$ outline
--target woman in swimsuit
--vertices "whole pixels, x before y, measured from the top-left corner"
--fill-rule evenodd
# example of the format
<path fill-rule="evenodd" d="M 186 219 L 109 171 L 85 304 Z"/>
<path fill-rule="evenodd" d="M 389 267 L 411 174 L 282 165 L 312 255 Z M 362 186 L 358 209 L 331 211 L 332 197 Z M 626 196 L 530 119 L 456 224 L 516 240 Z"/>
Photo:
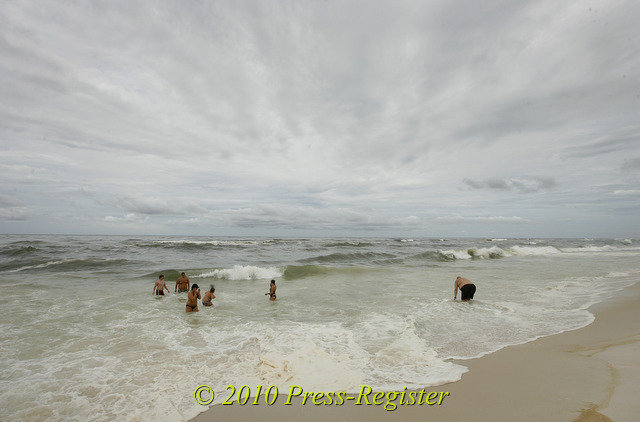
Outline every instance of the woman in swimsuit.
<path fill-rule="evenodd" d="M 198 312 L 198 304 L 197 300 L 201 298 L 200 290 L 197 284 L 193 284 L 190 291 L 188 293 L 188 298 L 186 304 L 186 313 L 193 312 Z"/>
<path fill-rule="evenodd" d="M 275 280 L 271 280 L 270 285 L 270 291 L 267 293 L 264 294 L 270 296 L 269 300 L 271 301 L 275 301 L 276 299 L 276 284 Z"/>
<path fill-rule="evenodd" d="M 214 295 L 215 289 L 215 288 L 212 284 L 209 291 L 205 293 L 202 299 L 202 304 L 205 306 L 212 306 L 212 301 L 216 296 Z"/>

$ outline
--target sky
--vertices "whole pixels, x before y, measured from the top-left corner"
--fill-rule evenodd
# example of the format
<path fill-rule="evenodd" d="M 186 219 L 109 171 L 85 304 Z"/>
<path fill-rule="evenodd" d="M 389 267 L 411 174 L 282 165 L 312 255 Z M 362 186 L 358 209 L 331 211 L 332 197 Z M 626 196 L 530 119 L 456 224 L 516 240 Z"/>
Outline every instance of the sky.
<path fill-rule="evenodd" d="M 4 1 L 0 10 L 0 233 L 139 234 L 230 236 L 599 237 L 640 238 L 640 3 L 634 0 L 546 1 L 308 1 Z"/>

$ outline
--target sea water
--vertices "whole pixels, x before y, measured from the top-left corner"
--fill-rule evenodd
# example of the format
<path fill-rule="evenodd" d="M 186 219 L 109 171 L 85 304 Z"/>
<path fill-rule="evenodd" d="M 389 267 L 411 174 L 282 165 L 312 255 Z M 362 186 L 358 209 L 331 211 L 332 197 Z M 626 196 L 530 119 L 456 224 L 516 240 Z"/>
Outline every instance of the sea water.
<path fill-rule="evenodd" d="M 202 383 L 214 388 L 219 403 L 227 385 L 276 385 L 284 392 L 294 383 L 309 391 L 357 391 L 362 383 L 379 390 L 430 386 L 460 379 L 467 368 L 450 360 L 478 357 L 504 347 L 587 325 L 594 319 L 586 309 L 634 282 L 640 269 L 640 241 L 633 239 L 295 239 L 181 237 L 3 236 L 0 240 L 0 419 L 5 420 L 173 420 L 191 417 L 205 409 L 194 401 L 193 390 Z M 182 271 L 204 291 L 214 283 L 217 296 L 212 307 L 199 306 L 201 312 L 185 314 L 186 293 L 173 294 L 176 279 Z M 459 274 L 477 284 L 476 298 L 469 303 L 453 302 L 453 281 Z M 153 283 L 162 272 L 172 293 L 163 297 L 152 296 Z M 270 279 L 277 279 L 277 300 L 271 303 L 266 295 Z"/>

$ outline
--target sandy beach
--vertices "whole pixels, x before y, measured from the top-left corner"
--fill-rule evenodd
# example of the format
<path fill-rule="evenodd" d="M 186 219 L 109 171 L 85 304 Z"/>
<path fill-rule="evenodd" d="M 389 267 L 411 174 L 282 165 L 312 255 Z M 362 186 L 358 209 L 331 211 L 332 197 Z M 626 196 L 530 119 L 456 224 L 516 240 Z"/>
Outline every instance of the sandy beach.
<path fill-rule="evenodd" d="M 216 421 L 293 420 L 320 421 L 330 420 L 371 421 L 401 420 L 406 421 L 430 420 L 553 421 L 635 421 L 640 410 L 640 402 L 636 399 L 640 380 L 640 327 L 637 323 L 640 318 L 640 283 L 636 284 L 620 292 L 611 299 L 588 308 L 596 316 L 593 323 L 581 329 L 546 337 L 521 345 L 508 347 L 478 359 L 458 361 L 470 369 L 460 381 L 431 388 L 426 391 L 447 391 L 451 394 L 438 406 L 399 406 L 395 411 L 385 411 L 382 406 L 354 406 L 352 401 L 340 406 L 326 406 L 302 405 L 294 399 L 292 406 L 284 406 L 285 397 L 280 397 L 274 406 L 261 405 L 257 406 L 215 406 L 194 418 L 194 422 Z"/>

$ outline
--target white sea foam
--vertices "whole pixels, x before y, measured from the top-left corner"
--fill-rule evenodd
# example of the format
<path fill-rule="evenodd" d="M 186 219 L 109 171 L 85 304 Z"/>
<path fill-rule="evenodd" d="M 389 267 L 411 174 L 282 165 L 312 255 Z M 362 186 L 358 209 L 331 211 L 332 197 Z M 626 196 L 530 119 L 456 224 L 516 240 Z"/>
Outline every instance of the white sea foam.
<path fill-rule="evenodd" d="M 509 345 L 589 324 L 593 317 L 583 307 L 611 291 L 611 277 L 625 274 L 610 274 L 597 279 L 571 279 L 552 285 L 534 303 L 523 303 L 501 299 L 493 301 L 479 299 L 467 306 L 449 300 L 413 301 L 385 311 L 369 310 L 357 316 L 357 322 L 350 324 L 348 318 L 330 323 L 309 321 L 279 320 L 240 322 L 226 314 L 241 312 L 248 305 L 231 310 L 224 307 L 233 298 L 222 288 L 215 309 L 201 309 L 198 315 L 177 314 L 174 308 L 185 306 L 178 296 L 166 297 L 137 308 L 131 303 L 112 302 L 105 308 L 98 305 L 102 298 L 88 299 L 87 316 L 94 321 L 106 312 L 114 320 L 96 328 L 55 323 L 64 315 L 65 306 L 53 309 L 38 323 L 48 336 L 70 336 L 70 341 L 47 346 L 47 353 L 39 352 L 37 361 L 16 359 L 22 352 L 13 351 L 7 363 L 14 389 L 0 393 L 2 403 L 12 403 L 13 416 L 20 419 L 35 414 L 47 415 L 51 405 L 62 418 L 97 419 L 172 420 L 192 417 L 204 409 L 195 403 L 191 393 L 199 383 L 210 385 L 216 392 L 216 404 L 227 397 L 226 386 L 231 383 L 250 387 L 276 385 L 283 393 L 293 384 L 301 385 L 306 391 L 358 391 L 360 384 L 370 385 L 377 390 L 401 390 L 404 386 L 419 388 L 458 380 L 468 369 L 447 359 L 477 357 Z M 304 297 L 298 296 L 276 308 L 304 316 L 307 306 L 295 303 Z M 29 391 L 30 385 L 37 385 L 43 400 L 21 402 L 20 391 Z M 168 353 L 181 359 L 165 361 Z M 127 315 L 126 321 L 117 315 Z M 22 348 L 19 343 L 10 348 Z"/>
<path fill-rule="evenodd" d="M 468 252 L 467 250 L 455 250 L 451 249 L 449 250 L 437 250 L 437 252 L 441 253 L 441 254 L 453 259 L 462 260 L 467 259 L 471 259 L 472 257 Z"/>
<path fill-rule="evenodd" d="M 511 255 L 509 252 L 496 246 L 489 248 L 472 248 L 467 251 L 474 257 L 477 257 L 485 259 L 502 257 Z"/>
<path fill-rule="evenodd" d="M 474 247 L 463 249 L 438 250 L 438 252 L 453 259 L 463 260 L 474 259 L 489 259 L 513 256 L 547 256 L 560 254 L 564 251 L 552 246 L 514 246 L 507 249 L 503 249 L 497 246 L 494 246 L 490 248 L 478 248 Z"/>
<path fill-rule="evenodd" d="M 551 303 L 561 308 L 586 310 L 589 307 L 615 292 L 620 290 L 634 283 L 635 279 L 625 272 L 612 272 L 604 276 L 592 277 L 584 277 L 577 279 L 563 280 L 548 288 L 541 292 L 538 300 L 547 305 Z M 612 280 L 617 281 L 612 284 Z"/>
<path fill-rule="evenodd" d="M 237 265 L 232 268 L 220 269 L 216 269 L 192 276 L 195 278 L 209 278 L 207 277 L 230 280 L 243 280 L 264 279 L 268 279 L 282 277 L 283 272 L 280 268 L 271 267 L 243 266 Z"/>
<path fill-rule="evenodd" d="M 485 259 L 498 258 L 511 255 L 509 252 L 501 248 L 496 246 L 489 248 L 476 248 L 474 247 L 466 249 L 456 250 L 438 250 L 438 252 L 444 255 L 454 259 L 464 260 L 471 259 Z"/>

